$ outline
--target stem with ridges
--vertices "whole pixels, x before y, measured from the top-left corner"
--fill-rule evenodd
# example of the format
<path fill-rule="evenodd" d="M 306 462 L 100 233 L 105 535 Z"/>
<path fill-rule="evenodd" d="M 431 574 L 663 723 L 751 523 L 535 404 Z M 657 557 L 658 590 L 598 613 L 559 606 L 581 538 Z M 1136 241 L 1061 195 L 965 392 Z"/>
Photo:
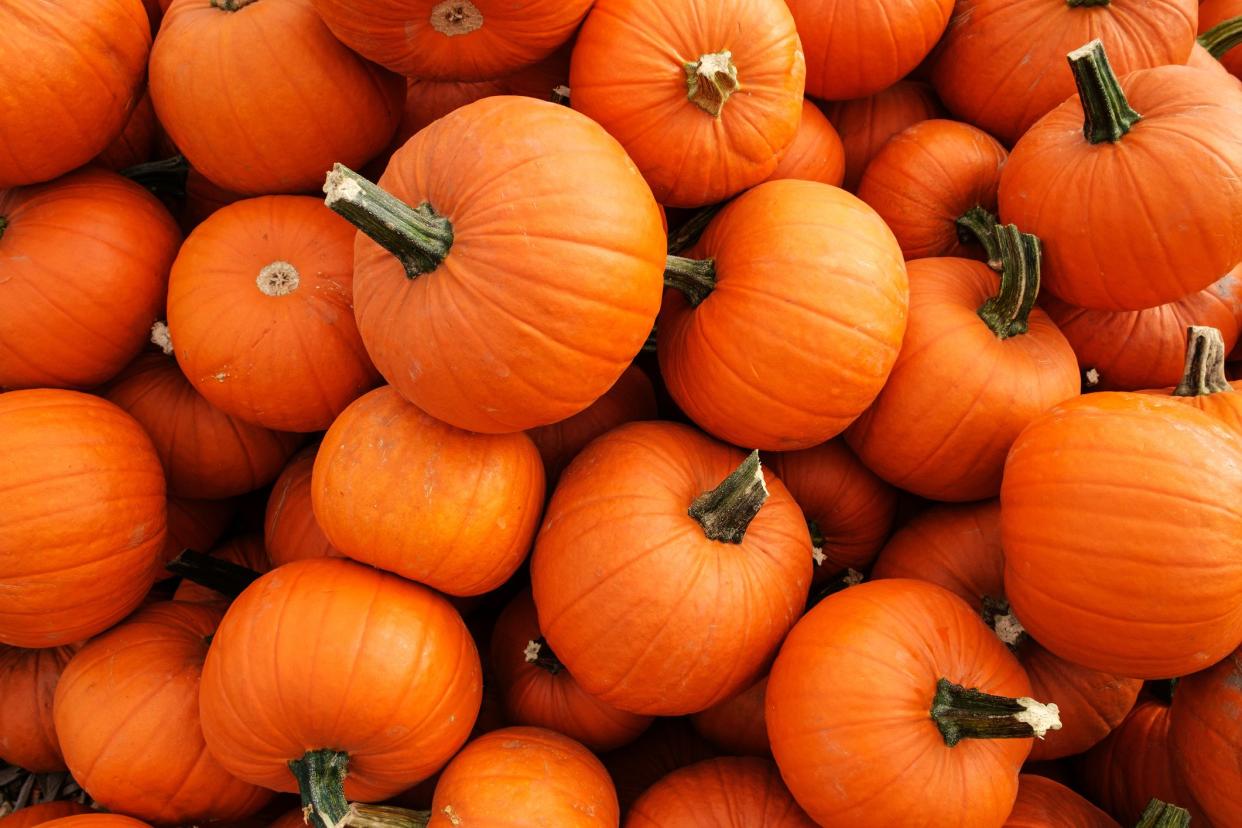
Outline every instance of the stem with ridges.
<path fill-rule="evenodd" d="M 1035 235 L 1020 233 L 1016 225 L 996 225 L 994 233 L 1002 264 L 999 291 L 978 309 L 978 315 L 1000 340 L 1027 333 L 1029 315 L 1035 304 L 1040 284 L 1041 245 Z"/>
<path fill-rule="evenodd" d="M 210 6 L 224 11 L 233 12 L 245 7 L 257 0 L 211 0 Z"/>
<path fill-rule="evenodd" d="M 1066 0 L 1068 6 L 1072 8 L 1085 7 L 1106 6 L 1110 4 L 1111 0 Z"/>
<path fill-rule="evenodd" d="M 1242 16 L 1238 16 L 1223 21 L 1197 37 L 1198 41 L 1215 59 L 1219 60 L 1230 50 L 1242 43 Z"/>
<path fill-rule="evenodd" d="M 1192 397 L 1235 391 L 1225 375 L 1225 348 L 1222 334 L 1218 329 L 1207 326 L 1190 326 L 1187 330 L 1187 348 L 1183 378 L 1173 392 L 1173 396 Z"/>
<path fill-rule="evenodd" d="M 1084 136 L 1092 144 L 1120 141 L 1142 117 L 1129 105 L 1109 61 L 1101 41 L 1097 39 L 1069 53 L 1067 59 L 1072 70 L 1084 112 Z"/>
<path fill-rule="evenodd" d="M 167 570 L 188 580 L 218 592 L 230 598 L 235 598 L 260 576 L 260 573 L 245 567 L 186 548 L 165 566 Z"/>
<path fill-rule="evenodd" d="M 348 755 L 344 752 L 323 749 L 308 751 L 300 758 L 287 763 L 299 786 L 304 813 L 311 828 L 334 828 L 349 815 L 350 809 L 345 797 L 343 788 L 348 766 Z"/>
<path fill-rule="evenodd" d="M 1047 731 L 1061 729 L 1057 704 L 1043 704 L 1027 697 L 1013 698 L 988 694 L 976 689 L 968 689 L 942 678 L 938 682 L 931 709 L 931 716 L 948 747 L 953 747 L 965 738 L 1043 738 Z"/>
<path fill-rule="evenodd" d="M 686 75 L 687 97 L 691 102 L 713 117 L 719 117 L 727 100 L 739 87 L 736 66 L 733 62 L 730 50 L 703 55 L 696 61 L 683 64 Z"/>
<path fill-rule="evenodd" d="M 994 230 L 997 225 L 997 217 L 984 207 L 977 204 L 955 221 L 959 241 L 963 244 L 978 244 L 983 248 L 989 266 L 998 271 L 1002 268 L 1000 251 L 997 245 Z"/>
<path fill-rule="evenodd" d="M 431 819 L 431 811 L 417 811 L 398 807 L 355 803 L 351 803 L 343 825 L 353 828 L 425 828 Z"/>
<path fill-rule="evenodd" d="M 1148 804 L 1136 824 L 1136 828 L 1188 828 L 1191 823 L 1191 817 L 1189 811 L 1183 808 L 1162 802 L 1158 799 L 1153 798 Z"/>
<path fill-rule="evenodd" d="M 567 669 L 553 651 L 544 637 L 540 636 L 539 638 L 529 641 L 524 651 L 525 662 L 533 664 L 545 670 L 555 676 Z"/>
<path fill-rule="evenodd" d="M 664 275 L 664 284 L 680 291 L 692 307 L 696 307 L 709 296 L 716 286 L 715 263 L 713 259 L 698 260 L 669 254 L 666 259 L 666 265 Z"/>
<path fill-rule="evenodd" d="M 402 264 L 410 280 L 435 270 L 449 254 L 453 243 L 453 228 L 449 219 L 438 214 L 427 201 L 416 208 L 411 207 L 352 170 L 338 163 L 328 175 L 323 188 L 326 195 L 325 204 L 395 256 Z"/>
<path fill-rule="evenodd" d="M 698 522 L 708 539 L 730 543 L 741 543 L 747 528 L 769 497 L 758 451 L 753 451 L 719 486 L 698 496 L 689 507 L 688 514 Z"/>

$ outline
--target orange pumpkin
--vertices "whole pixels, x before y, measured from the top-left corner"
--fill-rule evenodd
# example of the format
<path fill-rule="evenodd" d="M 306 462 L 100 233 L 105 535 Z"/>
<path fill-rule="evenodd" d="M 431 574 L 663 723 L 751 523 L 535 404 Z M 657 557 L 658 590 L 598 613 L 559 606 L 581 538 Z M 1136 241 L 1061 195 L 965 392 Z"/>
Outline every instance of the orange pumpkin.
<path fill-rule="evenodd" d="M 707 760 L 673 772 L 655 784 L 634 803 L 625 822 L 625 828 L 713 828 L 717 826 L 734 825 L 750 828 L 812 828 L 816 825 L 800 808 L 782 782 L 776 766 L 766 759 L 727 757 Z"/>
<path fill-rule="evenodd" d="M 343 555 L 326 538 L 313 512 L 312 499 L 312 469 L 319 446 L 311 446 L 293 456 L 274 484 L 266 506 L 264 526 L 264 542 L 273 567 L 301 559 Z"/>
<path fill-rule="evenodd" d="M 118 172 L 151 160 L 156 151 L 156 142 L 158 127 L 149 93 L 144 89 L 122 133 L 115 138 L 95 159 L 96 163 Z"/>
<path fill-rule="evenodd" d="M 711 743 L 729 754 L 767 757 L 771 753 L 764 716 L 765 699 L 768 680 L 766 676 L 758 682 L 735 696 L 692 716 L 691 721 L 696 731 Z"/>
<path fill-rule="evenodd" d="M 943 110 L 930 86 L 920 81 L 903 80 L 871 96 L 845 101 L 826 102 L 823 106 L 824 113 L 837 131 L 842 141 L 845 157 L 845 173 L 843 185 L 847 190 L 855 191 L 869 162 L 892 137 L 914 124 L 924 120 L 943 117 Z"/>
<path fill-rule="evenodd" d="M 92 387 L 112 378 L 140 351 L 163 304 L 168 271 L 181 239 L 176 224 L 156 198 L 131 181 L 101 169 L 85 169 L 70 174 L 49 184 L 0 192 L 0 389 L 34 387 Z"/>
<path fill-rule="evenodd" d="M 616 786 L 618 798 L 623 814 L 653 784 L 675 770 L 715 756 L 716 752 L 690 725 L 688 719 L 660 717 L 635 741 L 617 750 L 604 754 L 601 758 Z"/>
<path fill-rule="evenodd" d="M 0 643 L 29 648 L 53 647 L 84 639 L 109 628 L 139 605 L 154 580 L 161 558 L 166 530 L 165 482 L 155 450 L 138 422 L 105 400 L 73 391 L 31 390 L 0 394 L 0 523 L 6 529 L 0 536 Z"/>
<path fill-rule="evenodd" d="M 799 128 L 806 69 L 795 21 L 785 4 L 776 0 L 681 0 L 673 4 L 656 0 L 596 0 L 576 41 L 571 62 L 571 106 L 603 125 L 622 145 L 644 175 L 660 204 L 675 207 L 695 207 L 718 202 L 770 177 Z M 670 137 L 675 137 L 675 151 L 670 150 Z"/>
<path fill-rule="evenodd" d="M 52 715 L 52 703 L 56 685 L 65 667 L 80 645 L 72 645 L 40 649 L 24 649 L 0 645 L 0 759 L 34 773 L 48 773 L 66 770 Z"/>
<path fill-rule="evenodd" d="M 49 821 L 41 824 L 55 828 L 151 828 L 148 823 L 126 816 L 115 814 L 93 813 L 69 816 Z"/>
<path fill-rule="evenodd" d="M 1215 74 L 1219 78 L 1226 79 L 1233 78 L 1237 80 L 1222 63 L 1215 58 L 1201 43 L 1197 42 L 1192 48 L 1186 63 L 1187 66 Z"/>
<path fill-rule="evenodd" d="M 1217 65 L 1222 67 L 1236 77 L 1242 78 L 1242 49 L 1237 48 L 1237 40 L 1239 36 L 1239 25 L 1236 21 L 1242 14 L 1242 4 L 1237 0 L 1201 0 L 1198 11 L 1198 22 L 1199 42 L 1204 44 L 1204 49 Z"/>
<path fill-rule="evenodd" d="M 5 828 L 29 828 L 66 817 L 76 815 L 93 813 L 90 808 L 77 802 L 69 800 L 58 800 L 39 804 L 29 805 L 0 818 L 0 824 Z"/>
<path fill-rule="evenodd" d="M 227 205 L 243 199 L 245 196 L 218 186 L 207 179 L 197 170 L 191 167 L 187 176 L 185 188 L 186 194 L 179 216 L 179 223 L 187 233 L 216 211 Z"/>
<path fill-rule="evenodd" d="M 167 534 L 161 561 L 165 564 L 186 549 L 201 551 L 210 549 L 222 535 L 231 522 L 237 509 L 237 504 L 232 500 L 194 500 L 170 496 L 167 500 Z"/>
<path fill-rule="evenodd" d="M 263 534 L 251 533 L 229 539 L 210 551 L 211 556 L 259 573 L 270 571 L 272 564 L 265 547 Z M 227 606 L 232 597 L 184 577 L 172 597 L 175 601 L 188 603 L 211 604 L 221 603 Z"/>
<path fill-rule="evenodd" d="M 815 181 L 839 187 L 844 180 L 845 164 L 844 146 L 834 127 L 813 103 L 804 99 L 799 124 L 793 140 L 780 154 L 777 167 L 767 180 L 772 180 L 788 178 Z"/>
<path fill-rule="evenodd" d="M 1187 331 L 1187 343 L 1184 372 L 1180 382 L 1176 387 L 1144 392 L 1154 394 L 1169 395 L 1172 399 L 1192 405 L 1242 435 L 1242 382 L 1229 382 L 1225 373 L 1225 357 L 1227 352 L 1220 331 L 1214 328 L 1202 326 L 1190 326 Z"/>
<path fill-rule="evenodd" d="M 1002 828 L 1118 828 L 1118 824 L 1105 813 L 1062 784 L 1041 776 L 1022 774 L 1019 778 L 1018 794 L 1012 812 Z"/>
<path fill-rule="evenodd" d="M 1211 825 L 1221 826 L 1235 825 L 1242 821 L 1242 792 L 1237 784 L 1242 770 L 1242 648 L 1209 669 L 1179 681 L 1174 691 L 1170 724 L 1171 759 L 1176 773 Z"/>

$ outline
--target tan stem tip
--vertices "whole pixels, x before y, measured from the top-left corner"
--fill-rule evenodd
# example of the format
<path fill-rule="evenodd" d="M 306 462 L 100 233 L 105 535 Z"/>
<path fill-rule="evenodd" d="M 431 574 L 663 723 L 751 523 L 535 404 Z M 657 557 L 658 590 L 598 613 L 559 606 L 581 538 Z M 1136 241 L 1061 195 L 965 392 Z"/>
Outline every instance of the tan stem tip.
<path fill-rule="evenodd" d="M 295 266 L 286 261 L 279 260 L 266 265 L 260 272 L 256 280 L 257 287 L 264 295 L 272 297 L 284 296 L 292 293 L 298 289 L 300 282 L 300 275 Z"/>
<path fill-rule="evenodd" d="M 157 321 L 152 327 L 150 341 L 161 349 L 165 355 L 172 355 L 174 351 L 173 343 L 171 337 L 170 332 L 166 323 L 162 321 Z"/>
<path fill-rule="evenodd" d="M 1036 737 L 1042 740 L 1048 731 L 1061 729 L 1062 725 L 1059 715 L 1059 707 L 1054 703 L 1041 703 L 1029 697 L 1021 697 L 1015 700 L 1025 709 L 1013 715 L 1014 719 L 1030 726 Z"/>
<path fill-rule="evenodd" d="M 445 0 L 432 7 L 429 22 L 434 30 L 448 37 L 461 36 L 480 29 L 483 25 L 484 19 L 480 10 L 469 0 Z"/>
<path fill-rule="evenodd" d="M 703 55 L 696 61 L 684 64 L 686 74 L 687 94 L 690 101 L 713 117 L 719 117 L 727 100 L 739 87 L 738 74 L 730 51 L 726 50 L 716 53 Z"/>

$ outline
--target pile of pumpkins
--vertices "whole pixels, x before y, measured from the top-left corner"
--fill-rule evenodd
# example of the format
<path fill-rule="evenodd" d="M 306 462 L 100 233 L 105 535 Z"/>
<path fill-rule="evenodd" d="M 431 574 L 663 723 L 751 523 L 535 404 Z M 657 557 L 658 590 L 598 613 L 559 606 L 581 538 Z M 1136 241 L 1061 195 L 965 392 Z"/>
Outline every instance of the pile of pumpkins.
<path fill-rule="evenodd" d="M 1242 384 L 1231 360 L 1242 321 L 1242 47 L 1240 0 L 0 0 L 0 673 L 0 826 L 127 828 L 145 825 L 642 828 L 1242 826 Z"/>

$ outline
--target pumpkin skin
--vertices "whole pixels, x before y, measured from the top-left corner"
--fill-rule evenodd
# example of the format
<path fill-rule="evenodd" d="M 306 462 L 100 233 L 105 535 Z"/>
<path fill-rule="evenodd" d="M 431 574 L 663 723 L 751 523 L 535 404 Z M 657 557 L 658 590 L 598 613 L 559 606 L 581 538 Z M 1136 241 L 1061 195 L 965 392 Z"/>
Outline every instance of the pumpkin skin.
<path fill-rule="evenodd" d="M 1242 816 L 1242 796 L 1236 783 L 1242 770 L 1242 721 L 1238 714 L 1242 707 L 1242 648 L 1211 668 L 1179 681 L 1174 691 L 1169 732 L 1172 762 L 1176 773 L 1211 824 L 1224 826 L 1238 823 Z"/>
<path fill-rule="evenodd" d="M 272 564 L 265 547 L 263 534 L 252 533 L 229 539 L 210 551 L 209 555 L 260 573 L 270 571 Z M 222 604 L 226 607 L 232 599 L 228 596 L 183 577 L 172 599 L 178 602 L 205 604 Z"/>
<path fill-rule="evenodd" d="M 490 663 L 496 675 L 507 720 L 522 725 L 547 728 L 576 740 L 597 753 L 614 749 L 634 741 L 651 723 L 651 717 L 637 715 L 616 709 L 586 694 L 564 667 L 558 664 L 554 673 L 540 663 L 530 661 L 526 655 L 529 644 L 541 637 L 534 603 L 529 591 L 525 589 L 509 603 L 497 619 L 491 638 Z M 541 647 L 539 656 L 547 658 Z"/>
<path fill-rule="evenodd" d="M 1035 419 L 1015 442 L 1007 460 L 1001 492 L 1002 543 L 1005 551 L 1005 589 L 1015 614 L 1033 637 L 1058 656 L 1090 668 L 1135 678 L 1155 678 L 1186 675 L 1216 663 L 1242 641 L 1242 557 L 1239 545 L 1242 534 L 1242 438 L 1194 408 L 1156 396 L 1103 391 L 1063 403 Z"/>
<path fill-rule="evenodd" d="M 0 192 L 0 288 L 0 389 L 35 387 L 92 387 L 112 378 L 140 351 L 163 303 L 168 271 L 181 239 L 175 222 L 156 198 L 138 185 L 107 170 L 85 168 L 45 185 Z"/>
<path fill-rule="evenodd" d="M 1186 63 L 1187 66 L 1212 73 L 1221 78 L 1235 78 L 1224 65 L 1221 61 L 1216 60 L 1206 48 L 1197 42 L 1192 48 Z M 1200 20 L 1204 19 L 1201 12 Z"/>
<path fill-rule="evenodd" d="M 194 389 L 173 360 L 161 354 L 141 354 L 107 389 L 105 396 L 133 416 L 147 430 L 167 474 L 169 491 L 178 496 L 200 499 L 220 499 L 252 491 L 272 481 L 301 441 L 300 435 L 278 432 L 240 421 L 214 407 Z"/>
<path fill-rule="evenodd" d="M 956 221 L 976 206 L 995 214 L 1000 174 L 1008 154 L 1003 146 L 988 134 L 969 125 L 945 119 L 931 119 L 914 124 L 891 138 L 867 165 L 858 187 L 858 196 L 874 209 L 893 231 L 907 260 L 934 257 L 982 258 L 982 248 L 976 243 L 963 243 Z"/>
<path fill-rule="evenodd" d="M 771 755 L 764 716 L 766 689 L 768 680 L 766 676 L 760 681 L 735 696 L 692 716 L 691 721 L 696 731 L 706 739 L 729 754 L 766 757 Z"/>
<path fill-rule="evenodd" d="M 1242 87 L 1184 66 L 1163 66 L 1126 75 L 1121 86 L 1130 105 L 1144 116 L 1116 143 L 1089 144 L 1083 134 L 1084 112 L 1078 95 L 1066 100 L 1020 139 L 1002 173 L 999 197 L 1000 218 L 1040 237 L 1045 247 L 1044 286 L 1068 304 L 1100 310 L 1137 310 L 1171 302 L 1208 287 L 1242 260 Z M 1168 193 L 1194 191 L 1194 209 L 1188 211 Z M 1091 221 L 1081 220 L 1089 203 Z"/>
<path fill-rule="evenodd" d="M 292 562 L 259 578 L 234 601 L 216 633 L 204 667 L 200 695 L 201 724 L 209 749 L 234 776 L 277 791 L 298 790 L 287 763 L 311 749 L 327 747 L 350 755 L 344 793 L 350 800 L 373 801 L 390 797 L 435 772 L 465 741 L 481 704 L 481 671 L 477 651 L 460 616 L 444 599 L 421 586 L 344 559 L 322 558 Z M 285 708 L 277 723 L 269 706 L 313 686 L 315 691 L 295 707 Z M 352 665 L 341 670 L 343 657 Z"/>
<path fill-rule="evenodd" d="M 92 813 L 92 809 L 75 801 L 67 800 L 59 800 L 32 805 L 29 805 L 0 819 L 0 824 L 5 828 L 28 828 L 65 817 L 82 814 Z"/>
<path fill-rule="evenodd" d="M 1237 0 L 1203 0 L 1198 7 L 1198 33 L 1203 34 L 1219 24 L 1242 15 L 1242 4 Z M 1212 57 L 1212 62 L 1222 67 L 1235 77 L 1242 78 L 1242 51 L 1237 46 L 1223 54 L 1219 61 Z"/>
<path fill-rule="evenodd" d="M 0 760 L 36 773 L 51 773 L 66 770 L 52 715 L 52 704 L 55 688 L 64 668 L 80 645 L 73 645 L 33 650 L 0 645 Z"/>
<path fill-rule="evenodd" d="M 903 80 L 871 96 L 847 101 L 826 102 L 822 107 L 824 113 L 837 131 L 842 141 L 845 155 L 845 175 L 843 185 L 846 190 L 855 191 L 869 163 L 890 138 L 914 124 L 925 120 L 944 117 L 943 110 L 930 86 L 919 81 Z"/>
<path fill-rule="evenodd" d="M 840 187 L 843 181 L 845 170 L 844 146 L 834 127 L 813 103 L 804 99 L 800 121 L 793 140 L 780 155 L 778 164 L 768 180 L 789 178 L 814 181 Z"/>
<path fill-rule="evenodd" d="M 806 93 L 827 100 L 849 100 L 872 95 L 897 82 L 919 65 L 937 43 L 949 22 L 954 6 L 953 0 L 888 0 L 862 4 L 844 0 L 788 0 L 806 53 L 807 70 Z"/>
<path fill-rule="evenodd" d="M 42 823 L 53 828 L 152 828 L 148 823 L 126 816 L 116 814 L 91 813 L 79 815 L 68 816 Z"/>
<path fill-rule="evenodd" d="M 929 713 L 939 678 L 1007 698 L 1030 696 L 1030 683 L 1017 661 L 962 600 L 937 586 L 917 581 L 894 579 L 860 584 L 825 598 L 800 620 L 782 646 L 770 674 L 766 703 L 766 720 L 773 751 L 783 779 L 802 808 L 821 825 L 880 826 L 994 826 L 1002 824 L 1016 797 L 1019 767 L 1030 751 L 1031 739 L 966 739 L 949 748 Z"/>
<path fill-rule="evenodd" d="M 1044 777 L 1022 773 L 1019 778 L 1018 794 L 1013 810 L 1002 828 L 1118 828 L 1118 824 L 1105 813 L 1062 784 Z"/>
<path fill-rule="evenodd" d="M 118 172 L 150 160 L 155 153 L 158 127 L 149 93 L 144 90 L 128 120 L 123 132 L 96 157 L 95 162 L 110 169 Z"/>
<path fill-rule="evenodd" d="M 207 637 L 214 633 L 223 611 L 209 606 L 195 606 L 174 601 L 149 605 L 124 623 L 87 643 L 68 665 L 56 690 L 55 718 L 66 761 L 75 778 L 94 800 L 108 808 L 163 824 L 239 819 L 259 811 L 272 794 L 234 778 L 208 753 L 199 728 L 198 696 L 200 672 L 208 649 Z"/>
<path fill-rule="evenodd" d="M 273 566 L 280 566 L 295 560 L 320 557 L 342 557 L 342 553 L 333 546 L 324 534 L 315 517 L 312 504 L 312 472 L 318 446 L 311 446 L 296 454 L 290 461 L 274 484 L 265 509 L 264 534 L 265 546 Z"/>
<path fill-rule="evenodd" d="M 662 718 L 657 719 L 637 740 L 617 750 L 604 754 L 601 758 L 616 785 L 618 797 L 623 813 L 651 786 L 671 772 L 715 756 L 717 752 L 690 726 L 688 718 Z"/>
<path fill-rule="evenodd" d="M 908 286 L 905 264 L 891 232 L 868 206 L 844 191 L 816 182 L 784 180 L 765 182 L 732 202 L 714 218 L 688 258 L 714 260 L 715 288 L 696 308 L 675 288 L 668 289 L 658 323 L 658 355 L 662 375 L 673 399 L 704 431 L 736 445 L 775 451 L 807 449 L 841 433 L 879 394 L 899 351 L 906 326 Z"/>
<path fill-rule="evenodd" d="M 149 87 L 159 121 L 195 169 L 219 186 L 247 196 L 317 190 L 334 161 L 358 167 L 388 144 L 399 121 L 404 85 L 400 78 L 367 62 L 338 42 L 316 14 L 309 0 L 247 3 L 230 12 L 206 0 L 178 0 L 167 10 L 151 52 Z M 299 43 L 295 61 L 280 44 Z"/>
<path fill-rule="evenodd" d="M 165 480 L 151 442 L 136 420 L 105 400 L 72 391 L 37 389 L 0 394 L 0 497 L 0 525 L 6 526 L 0 545 L 0 643 L 29 648 L 54 647 L 81 640 L 107 629 L 137 607 L 153 582 L 161 558 L 166 530 Z"/>
<path fill-rule="evenodd" d="M 329 429 L 315 459 L 311 487 L 315 517 L 328 540 L 345 555 L 453 595 L 478 595 L 499 587 L 518 569 L 531 547 L 545 494 L 543 466 L 536 448 L 525 434 L 486 435 L 463 431 L 434 419 L 403 399 L 393 388 L 385 386 L 370 392 L 349 406 Z"/>
<path fill-rule="evenodd" d="M 222 535 L 231 522 L 237 510 L 237 503 L 232 500 L 194 500 L 170 496 L 167 500 L 167 534 L 161 563 L 166 564 L 186 549 L 200 551 L 209 550 Z"/>
<path fill-rule="evenodd" d="M 21 2 L 10 4 L 8 22 L 0 39 L 0 51 L 5 57 L 0 83 L 7 91 L 0 108 L 0 189 L 51 180 L 91 160 L 120 134 L 141 94 L 151 37 L 148 18 L 140 0 L 85 0 L 68 4 Z"/>
<path fill-rule="evenodd" d="M 1093 39 L 1102 39 L 1118 75 L 1153 66 L 1184 63 L 1195 40 L 1196 0 L 1171 0 L 1156 4 L 1141 0 L 1111 0 L 1107 4 L 1078 6 L 1041 0 L 959 0 L 932 67 L 932 80 L 945 105 L 960 118 L 992 134 L 1011 146 L 1040 118 L 1076 93 L 1073 78 L 1063 67 L 1066 54 Z M 1023 230 L 1044 237 L 1038 229 L 1018 223 Z M 1060 165 L 1050 161 L 1048 169 L 1057 170 Z M 1148 110 L 1135 106 L 1144 115 Z"/>
<path fill-rule="evenodd" d="M 181 227 L 188 233 L 199 224 L 212 214 L 223 207 L 243 199 L 245 196 L 218 186 L 207 179 L 192 166 L 187 176 L 185 189 L 187 194 L 178 217 Z"/>
<path fill-rule="evenodd" d="M 549 504 L 531 562 L 532 588 L 541 628 L 550 646 L 587 693 L 620 709 L 642 714 L 671 715 L 701 711 L 753 684 L 804 606 L 812 574 L 810 539 L 801 512 L 781 482 L 764 469 L 769 495 L 738 545 L 709 539 L 687 509 L 701 494 L 717 487 L 744 460 L 744 454 L 677 423 L 649 422 L 625 424 L 591 443 L 567 468 Z M 746 612 L 745 608 L 765 606 L 763 613 Z"/>
<path fill-rule="evenodd" d="M 725 757 L 707 760 L 673 772 L 655 784 L 633 805 L 625 822 L 625 828 L 712 828 L 716 826 L 733 825 L 757 828 L 814 828 L 815 825 L 799 807 L 783 783 L 775 765 L 766 759 Z"/>
<path fill-rule="evenodd" d="M 273 196 L 236 202 L 216 212 L 196 228 L 181 247 L 171 271 L 168 300 L 168 326 L 178 363 L 197 391 L 221 411 L 251 423 L 281 431 L 309 432 L 326 429 L 347 405 L 378 381 L 353 319 L 352 292 L 353 228 L 313 197 Z"/>
<path fill-rule="evenodd" d="M 623 146 L 651 186 L 657 201 L 668 207 L 696 207 L 720 201 L 767 179 L 778 166 L 780 153 L 792 143 L 800 123 L 806 67 L 794 19 L 784 3 L 773 0 L 685 0 L 674 5 L 653 0 L 596 0 L 577 38 L 570 63 L 571 106 L 603 125 Z M 700 93 L 688 93 L 688 79 L 703 56 L 726 53 L 736 73 L 735 82 L 744 93 L 727 96 L 715 115 L 695 100 Z M 679 151 L 669 152 L 669 135 L 677 136 Z"/>

